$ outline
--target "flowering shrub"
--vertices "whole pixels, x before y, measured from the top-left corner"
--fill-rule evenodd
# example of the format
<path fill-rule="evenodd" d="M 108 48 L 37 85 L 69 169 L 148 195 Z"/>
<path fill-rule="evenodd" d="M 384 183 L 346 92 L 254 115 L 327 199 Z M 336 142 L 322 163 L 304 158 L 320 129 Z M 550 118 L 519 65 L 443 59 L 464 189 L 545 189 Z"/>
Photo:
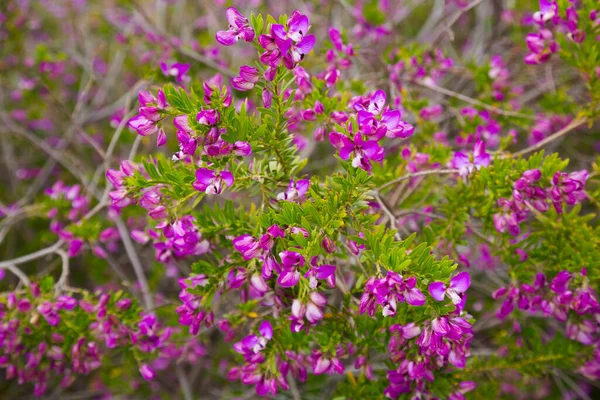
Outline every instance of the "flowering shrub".
<path fill-rule="evenodd" d="M 486 1 L 293 1 L 273 2 L 253 0 L 202 2 L 202 8 L 178 0 L 94 2 L 65 0 L 56 2 L 12 1 L 0 8 L 2 156 L 4 170 L 0 200 L 0 390 L 4 397 L 127 398 L 250 398 L 256 395 L 282 398 L 391 399 L 592 398 L 600 394 L 600 228 L 595 213 L 600 195 L 597 132 L 593 124 L 600 114 L 600 7 L 594 0 Z"/>

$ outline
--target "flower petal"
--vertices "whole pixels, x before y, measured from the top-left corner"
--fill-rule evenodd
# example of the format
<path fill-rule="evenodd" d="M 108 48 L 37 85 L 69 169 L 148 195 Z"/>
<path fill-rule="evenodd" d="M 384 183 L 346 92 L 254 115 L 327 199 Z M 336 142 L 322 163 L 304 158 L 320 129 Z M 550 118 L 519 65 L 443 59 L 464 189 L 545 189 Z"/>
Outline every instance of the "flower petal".
<path fill-rule="evenodd" d="M 445 290 L 445 286 L 443 282 L 433 282 L 429 284 L 428 288 L 429 292 L 434 299 L 438 301 L 442 301 L 444 300 Z"/>

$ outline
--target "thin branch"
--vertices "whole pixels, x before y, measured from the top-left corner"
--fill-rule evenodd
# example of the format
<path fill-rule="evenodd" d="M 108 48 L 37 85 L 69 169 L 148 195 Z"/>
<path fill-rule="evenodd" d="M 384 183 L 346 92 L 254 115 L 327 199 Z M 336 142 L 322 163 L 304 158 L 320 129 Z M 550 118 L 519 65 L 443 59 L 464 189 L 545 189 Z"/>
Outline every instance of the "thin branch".
<path fill-rule="evenodd" d="M 422 87 L 429 89 L 447 96 L 453 97 L 463 101 L 469 104 L 483 108 L 500 115 L 525 119 L 532 120 L 536 120 L 535 116 L 524 114 L 517 112 L 503 109 L 484 103 L 480 101 L 464 95 L 442 87 L 440 87 L 432 83 L 427 83 L 423 81 L 415 80 L 410 80 L 410 82 L 413 82 Z"/>
<path fill-rule="evenodd" d="M 55 291 L 59 292 L 65 287 L 67 286 L 67 282 L 70 271 L 69 264 L 69 256 L 64 250 L 60 249 L 56 249 L 55 252 L 57 254 L 61 257 L 62 261 L 62 271 L 58 281 L 55 286 Z"/>
<path fill-rule="evenodd" d="M 448 23 L 440 30 L 435 34 L 431 41 L 433 43 L 437 42 L 437 41 L 444 32 L 447 32 L 452 42 L 454 39 L 454 34 L 451 28 L 457 22 L 460 17 L 470 10 L 478 5 L 484 1 L 482 0 L 475 0 L 469 4 L 465 7 L 457 11 L 454 16 L 452 16 Z"/>
<path fill-rule="evenodd" d="M 64 241 L 60 240 L 54 244 L 48 247 L 26 255 L 9 260 L 4 261 L 0 261 L 0 268 L 6 268 L 9 266 L 22 264 L 45 256 L 49 254 L 55 253 L 60 247 Z"/>
<path fill-rule="evenodd" d="M 588 122 L 588 119 L 584 117 L 578 117 L 573 120 L 566 126 L 564 128 L 533 145 L 514 153 L 508 156 L 517 157 L 522 156 L 540 149 L 549 143 L 565 135 L 571 131 L 575 129 Z"/>
<path fill-rule="evenodd" d="M 405 180 L 410 179 L 417 177 L 431 175 L 457 174 L 460 171 L 457 169 L 439 169 L 435 170 L 429 170 L 421 171 L 404 175 L 398 178 L 392 180 L 380 186 L 377 190 L 377 192 L 381 192 L 384 189 L 397 183 L 401 182 Z"/>
<path fill-rule="evenodd" d="M 141 288 L 144 300 L 145 309 L 154 309 L 154 303 L 147 279 L 146 279 L 142 264 L 131 240 L 129 232 L 121 217 L 116 217 L 115 222 L 123 243 L 127 254 L 130 260 Z"/>
<path fill-rule="evenodd" d="M 372 194 L 388 218 L 390 222 L 392 229 L 396 230 L 395 237 L 398 241 L 402 240 L 396 224 L 396 219 L 391 211 L 387 205 L 385 204 L 378 191 L 377 191 Z"/>
<path fill-rule="evenodd" d="M 192 400 L 193 398 L 192 391 L 187 377 L 185 373 L 185 372 L 181 366 L 177 364 L 176 367 L 176 374 L 180 384 L 182 393 L 185 400 Z"/>
<path fill-rule="evenodd" d="M 136 9 L 146 23 L 150 25 L 153 30 L 161 36 L 176 50 L 180 53 L 189 57 L 229 77 L 233 77 L 237 76 L 237 73 L 216 63 L 216 62 L 178 43 L 178 41 L 173 38 L 163 29 L 156 24 L 147 14 L 139 4 L 134 1 L 133 3 Z"/>
<path fill-rule="evenodd" d="M 26 274 L 22 272 L 19 268 L 14 265 L 9 265 L 5 267 L 2 269 L 7 269 L 20 279 L 21 282 L 27 287 L 29 286 L 31 282 L 30 281 Z"/>

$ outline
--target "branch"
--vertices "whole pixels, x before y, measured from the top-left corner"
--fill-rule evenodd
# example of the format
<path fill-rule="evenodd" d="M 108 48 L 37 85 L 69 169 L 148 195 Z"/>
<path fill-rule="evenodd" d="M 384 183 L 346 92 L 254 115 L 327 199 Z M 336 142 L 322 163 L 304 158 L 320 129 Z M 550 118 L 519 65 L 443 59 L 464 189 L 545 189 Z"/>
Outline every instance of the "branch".
<path fill-rule="evenodd" d="M 6 269 L 10 271 L 19 278 L 22 283 L 27 287 L 32 283 L 30 281 L 26 274 L 23 273 L 19 268 L 14 265 L 9 265 L 1 269 Z"/>
<path fill-rule="evenodd" d="M 507 156 L 517 157 L 533 152 L 540 149 L 549 143 L 565 135 L 571 131 L 588 122 L 588 119 L 584 117 L 578 117 L 573 120 L 566 126 L 562 129 L 555 133 L 547 137 L 541 141 L 535 144 L 517 152 L 511 154 Z"/>
<path fill-rule="evenodd" d="M 60 240 L 53 245 L 48 247 L 26 255 L 9 260 L 5 261 L 0 261 L 0 268 L 7 268 L 12 265 L 17 265 L 25 263 L 45 256 L 49 254 L 56 253 L 64 241 Z"/>
<path fill-rule="evenodd" d="M 472 105 L 481 107 L 497 114 L 506 116 L 519 118 L 532 120 L 536 120 L 535 116 L 528 115 L 513 111 L 503 109 L 484 103 L 480 101 L 448 89 L 443 88 L 436 85 L 432 83 L 427 83 L 423 81 L 416 80 L 416 81 L 411 80 L 410 82 L 413 82 L 420 86 L 437 92 L 447 96 L 456 98 L 461 100 Z"/>
<path fill-rule="evenodd" d="M 138 255 L 131 240 L 129 232 L 121 217 L 116 217 L 115 222 L 125 248 L 127 254 L 130 260 L 142 291 L 145 307 L 148 310 L 154 308 L 154 303 L 146 277 Z"/>
<path fill-rule="evenodd" d="M 182 394 L 185 400 L 191 400 L 193 399 L 192 392 L 187 376 L 186 376 L 185 372 L 181 366 L 177 364 L 176 367 L 176 374 L 180 384 L 181 388 Z"/>
<path fill-rule="evenodd" d="M 429 170 L 416 172 L 407 174 L 386 183 L 377 188 L 376 192 L 380 193 L 384 189 L 395 184 L 403 181 L 409 179 L 422 176 L 433 175 L 456 174 L 460 171 L 457 169 L 439 169 L 437 170 Z"/>
<path fill-rule="evenodd" d="M 163 29 L 158 26 L 147 14 L 139 4 L 134 1 L 134 6 L 145 22 L 148 24 L 176 50 L 180 53 L 189 57 L 229 77 L 233 77 L 237 76 L 237 73 L 227 68 L 221 66 L 214 61 L 188 48 L 181 45 L 175 40 Z"/>
<path fill-rule="evenodd" d="M 61 257 L 62 261 L 62 271 L 58 281 L 55 286 L 55 291 L 60 292 L 67 284 L 67 280 L 70 272 L 69 263 L 69 259 L 68 255 L 63 249 L 58 249 L 54 252 Z"/>
<path fill-rule="evenodd" d="M 437 32 L 434 36 L 431 41 L 433 43 L 437 42 L 441 35 L 445 32 L 447 32 L 452 42 L 454 39 L 454 34 L 451 28 L 458 19 L 467 12 L 478 5 L 484 1 L 482 0 L 475 0 L 469 4 L 465 7 L 457 11 L 457 12 L 442 29 Z"/>
<path fill-rule="evenodd" d="M 385 204 L 378 191 L 376 191 L 372 194 L 390 221 L 391 226 L 396 232 L 394 235 L 396 239 L 398 241 L 402 240 L 400 235 L 397 229 L 396 223 L 396 219 L 391 211 L 387 205 Z"/>

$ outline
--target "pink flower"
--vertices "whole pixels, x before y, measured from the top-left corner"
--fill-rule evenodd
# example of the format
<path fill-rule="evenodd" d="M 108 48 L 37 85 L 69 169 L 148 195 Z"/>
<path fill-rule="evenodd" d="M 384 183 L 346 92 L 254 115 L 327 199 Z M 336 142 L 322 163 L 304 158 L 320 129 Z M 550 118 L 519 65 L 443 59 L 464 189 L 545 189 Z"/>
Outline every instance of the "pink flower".
<path fill-rule="evenodd" d="M 283 287 L 291 287 L 295 286 L 298 282 L 301 275 L 298 268 L 303 266 L 305 261 L 303 256 L 298 253 L 291 251 L 286 250 L 278 254 L 280 255 L 282 266 L 282 271 L 277 281 L 278 284 Z"/>
<path fill-rule="evenodd" d="M 161 62 L 160 66 L 162 71 L 165 76 L 170 76 L 175 77 L 175 81 L 180 84 L 186 77 L 185 75 L 190 68 L 190 64 L 178 63 L 177 62 L 170 65 L 166 64 L 165 62 Z"/>
<path fill-rule="evenodd" d="M 362 140 L 361 134 L 357 133 L 353 140 L 342 134 L 335 132 L 331 132 L 329 135 L 329 139 L 333 146 L 339 149 L 340 157 L 344 160 L 348 160 L 352 155 L 352 166 L 356 168 L 360 168 L 366 171 L 371 171 L 372 169 L 371 161 L 382 161 L 384 157 L 384 150 L 375 140 L 369 141 Z"/>
<path fill-rule="evenodd" d="M 455 305 L 461 304 L 462 300 L 460 295 L 466 292 L 470 285 L 470 277 L 468 272 L 462 272 L 451 278 L 449 287 L 446 287 L 443 282 L 433 282 L 429 284 L 429 292 L 434 299 L 438 301 L 443 301 L 445 296 L 448 296 Z"/>
<path fill-rule="evenodd" d="M 459 175 L 464 176 L 471 174 L 474 170 L 489 166 L 490 162 L 490 155 L 486 151 L 484 141 L 478 141 L 474 144 L 472 160 L 468 155 L 461 152 L 455 152 L 452 160 L 451 161 L 451 166 L 459 170 Z"/>
<path fill-rule="evenodd" d="M 306 179 L 296 181 L 292 178 L 285 192 L 280 193 L 276 196 L 278 200 L 293 201 L 297 199 L 302 199 L 308 190 L 310 183 L 310 181 Z"/>
<path fill-rule="evenodd" d="M 227 171 L 216 171 L 203 168 L 196 170 L 196 180 L 193 184 L 193 186 L 196 190 L 205 192 L 207 194 L 220 194 L 224 187 L 229 187 L 233 185 L 234 181 L 233 175 Z"/>
<path fill-rule="evenodd" d="M 331 289 L 335 287 L 336 277 L 335 278 L 336 266 L 327 264 L 320 266 L 311 268 L 305 275 L 305 278 L 309 278 L 309 288 L 316 289 L 318 285 L 318 280 L 325 280 Z"/>
<path fill-rule="evenodd" d="M 143 378 L 148 381 L 154 379 L 155 377 L 155 372 L 146 364 L 142 364 L 139 369 L 140 372 Z"/>
<path fill-rule="evenodd" d="M 252 67 L 246 66 L 240 66 L 240 76 L 236 77 L 232 79 L 232 85 L 236 90 L 243 91 L 247 91 L 253 89 L 256 84 L 260 78 L 260 74 L 258 69 Z"/>
<path fill-rule="evenodd" d="M 237 42 L 240 38 L 241 39 L 247 42 L 251 42 L 254 40 L 255 34 L 254 30 L 250 27 L 248 19 L 243 16 L 233 7 L 229 7 L 226 11 L 226 17 L 229 23 L 229 30 L 225 31 L 218 31 L 216 34 L 216 38 L 217 42 L 225 46 L 230 46 Z"/>

